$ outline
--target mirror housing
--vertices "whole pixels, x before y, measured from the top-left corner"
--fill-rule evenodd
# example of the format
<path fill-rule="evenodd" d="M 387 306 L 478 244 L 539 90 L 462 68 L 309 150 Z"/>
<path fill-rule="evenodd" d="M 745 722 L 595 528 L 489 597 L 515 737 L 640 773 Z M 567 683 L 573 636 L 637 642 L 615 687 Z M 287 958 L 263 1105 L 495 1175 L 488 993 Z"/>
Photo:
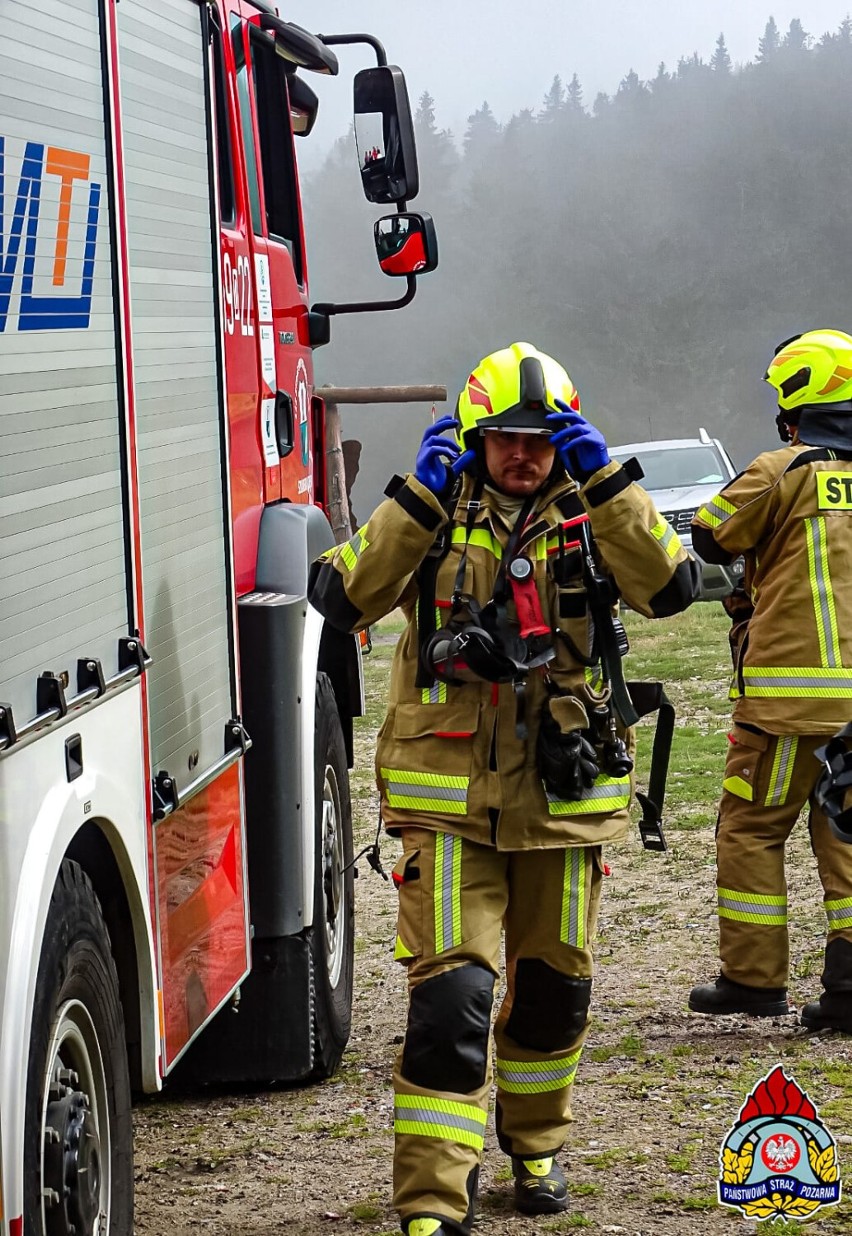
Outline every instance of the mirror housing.
<path fill-rule="evenodd" d="M 354 78 L 354 116 L 356 145 L 363 190 L 368 201 L 376 203 L 398 203 L 415 197 L 419 188 L 419 181 L 413 125 L 407 90 L 403 73 L 398 67 L 384 65 L 361 70 Z"/>
<path fill-rule="evenodd" d="M 428 273 L 436 268 L 438 263 L 438 251 L 436 230 L 430 215 L 404 212 L 381 217 L 374 225 L 374 240 L 379 266 L 387 276 L 403 276 Z"/>
<path fill-rule="evenodd" d="M 260 15 L 260 29 L 275 33 L 275 51 L 290 64 L 316 72 L 331 75 L 338 75 L 339 65 L 336 55 L 320 38 L 294 23 L 286 22 L 273 13 L 263 10 Z"/>
<path fill-rule="evenodd" d="M 306 136 L 310 134 L 315 122 L 319 105 L 319 101 L 315 93 L 306 82 L 294 73 L 287 73 L 287 83 L 291 120 L 294 136 Z"/>

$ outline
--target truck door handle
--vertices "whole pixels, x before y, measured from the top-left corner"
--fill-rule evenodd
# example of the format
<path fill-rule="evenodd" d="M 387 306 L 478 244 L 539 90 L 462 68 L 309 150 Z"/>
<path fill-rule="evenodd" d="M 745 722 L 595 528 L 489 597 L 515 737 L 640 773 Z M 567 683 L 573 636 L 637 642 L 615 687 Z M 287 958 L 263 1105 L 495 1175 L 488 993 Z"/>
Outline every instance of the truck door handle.
<path fill-rule="evenodd" d="M 295 432 L 293 406 L 291 396 L 286 392 L 278 389 L 275 400 L 275 434 L 279 455 L 285 459 L 292 452 L 295 442 Z"/>

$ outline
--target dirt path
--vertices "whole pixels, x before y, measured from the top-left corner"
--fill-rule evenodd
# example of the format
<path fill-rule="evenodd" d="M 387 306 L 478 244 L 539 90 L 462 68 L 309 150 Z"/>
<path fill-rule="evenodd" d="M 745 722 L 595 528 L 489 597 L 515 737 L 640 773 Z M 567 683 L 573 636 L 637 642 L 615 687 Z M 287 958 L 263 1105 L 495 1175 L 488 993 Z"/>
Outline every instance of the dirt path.
<path fill-rule="evenodd" d="M 717 1205 L 715 1189 L 720 1143 L 753 1086 L 778 1062 L 806 1089 L 839 1144 L 840 1164 L 852 1184 L 852 1038 L 805 1035 L 794 1017 L 767 1021 L 743 1018 L 707 1019 L 685 1011 L 690 984 L 712 976 L 717 970 L 712 830 L 669 832 L 670 851 L 663 856 L 643 852 L 636 836 L 611 849 L 600 924 L 592 1025 L 574 1096 L 575 1124 L 564 1154 L 571 1183 L 571 1206 L 564 1216 L 540 1220 L 521 1219 L 511 1209 L 506 1167 L 490 1126 L 483 1169 L 478 1233 L 495 1236 L 582 1230 L 636 1236 L 800 1231 L 798 1225 L 759 1225 Z M 391 1064 L 401 1038 L 405 1006 L 402 970 L 389 960 L 394 937 L 395 893 L 364 866 L 356 885 L 358 924 L 353 1035 L 339 1075 L 321 1087 L 260 1093 L 183 1095 L 170 1092 L 136 1107 L 137 1234 L 150 1236 L 210 1233 L 216 1236 L 270 1236 L 292 1231 L 300 1236 L 390 1236 L 398 1230 L 390 1205 L 392 1129 Z M 818 993 L 824 916 L 805 829 L 799 826 L 789 870 L 793 961 L 792 998 L 799 1005 Z M 369 769 L 387 647 L 380 642 L 371 674 L 373 724 L 361 726 L 354 791 L 359 835 L 366 839 L 376 816 Z M 852 1205 L 819 1212 L 820 1232 L 852 1234 Z M 395 844 L 384 842 L 385 866 L 390 867 Z"/>

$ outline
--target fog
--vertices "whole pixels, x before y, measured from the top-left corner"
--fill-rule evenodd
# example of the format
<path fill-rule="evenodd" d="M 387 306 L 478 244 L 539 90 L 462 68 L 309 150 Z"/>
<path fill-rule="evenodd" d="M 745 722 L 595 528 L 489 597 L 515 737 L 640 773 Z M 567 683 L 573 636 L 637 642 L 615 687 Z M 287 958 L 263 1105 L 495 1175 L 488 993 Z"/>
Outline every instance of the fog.
<path fill-rule="evenodd" d="M 417 136 L 422 188 L 409 208 L 433 214 L 439 236 L 440 268 L 419 280 L 415 302 L 398 312 L 334 316 L 331 344 L 315 353 L 319 381 L 344 385 L 436 382 L 449 386 L 449 410 L 470 370 L 484 354 L 523 338 L 562 360 L 581 392 L 584 411 L 614 443 L 696 435 L 700 425 L 721 438 L 738 466 L 778 443 L 769 389 L 761 380 L 776 342 L 813 326 L 852 327 L 849 312 L 852 30 L 843 4 L 811 3 L 799 22 L 795 7 L 774 5 L 774 18 L 750 5 L 654 3 L 639 24 L 633 7 L 608 0 L 593 7 L 538 1 L 526 6 L 523 26 L 507 19 L 514 7 L 502 3 L 454 5 L 452 22 L 440 23 L 441 3 L 413 20 L 410 8 L 375 1 L 359 4 L 356 24 L 342 2 L 323 4 L 323 29 L 369 28 L 407 73 Z M 341 79 L 309 78 L 322 100 L 317 128 L 299 144 L 313 301 L 386 300 L 402 294 L 406 285 L 377 271 L 371 224 L 384 211 L 363 201 L 348 120 L 353 72 L 371 61 L 368 49 L 341 49 Z M 364 443 L 352 504 L 363 523 L 392 473 L 410 469 L 430 408 L 343 408 L 344 436 Z M 316 29 L 313 5 L 289 5 L 288 16 Z"/>

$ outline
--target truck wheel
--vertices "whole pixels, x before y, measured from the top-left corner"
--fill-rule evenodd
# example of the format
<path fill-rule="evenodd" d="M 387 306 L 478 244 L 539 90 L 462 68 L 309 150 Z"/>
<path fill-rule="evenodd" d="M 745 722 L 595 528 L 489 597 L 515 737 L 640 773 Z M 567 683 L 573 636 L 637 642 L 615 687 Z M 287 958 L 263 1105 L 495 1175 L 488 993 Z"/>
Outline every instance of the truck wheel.
<path fill-rule="evenodd" d="M 78 864 L 68 860 L 63 862 L 50 902 L 38 971 L 28 1060 L 24 1160 L 25 1182 L 24 1236 L 89 1236 L 130 1236 L 133 1226 L 133 1182 L 131 1101 L 122 1009 L 119 996 L 118 979 L 107 930 L 93 886 Z"/>
<path fill-rule="evenodd" d="M 316 831 L 314 921 L 309 933 L 313 967 L 314 999 L 314 1079 L 330 1077 L 337 1067 L 350 1034 L 353 985 L 354 936 L 354 872 L 351 866 L 353 851 L 351 807 L 345 744 L 333 689 L 328 675 L 321 673 L 317 676 L 315 736 L 315 793 Z"/>

